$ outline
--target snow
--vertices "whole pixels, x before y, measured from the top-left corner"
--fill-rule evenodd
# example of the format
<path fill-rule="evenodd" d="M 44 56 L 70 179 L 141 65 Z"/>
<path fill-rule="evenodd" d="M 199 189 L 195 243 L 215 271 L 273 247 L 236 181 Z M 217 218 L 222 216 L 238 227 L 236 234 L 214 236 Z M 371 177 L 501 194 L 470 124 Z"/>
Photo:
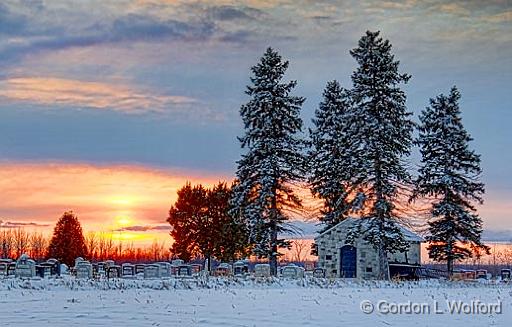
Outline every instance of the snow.
<path fill-rule="evenodd" d="M 395 283 L 334 281 L 311 279 L 300 281 L 271 279 L 262 281 L 256 280 L 211 279 L 207 281 L 181 280 L 151 280 L 77 281 L 71 278 L 59 280 L 0 280 L 0 321 L 3 326 L 67 326 L 71 325 L 86 326 L 410 326 L 415 324 L 419 326 L 460 326 L 507 326 L 512 316 L 512 286 L 508 285 L 452 283 L 432 281 Z M 380 300 L 398 303 L 414 302 L 431 303 L 438 301 L 443 305 L 446 300 L 493 302 L 502 301 L 502 314 L 384 314 L 380 313 L 364 314 L 359 307 L 362 300 L 369 300 L 375 304 Z"/>

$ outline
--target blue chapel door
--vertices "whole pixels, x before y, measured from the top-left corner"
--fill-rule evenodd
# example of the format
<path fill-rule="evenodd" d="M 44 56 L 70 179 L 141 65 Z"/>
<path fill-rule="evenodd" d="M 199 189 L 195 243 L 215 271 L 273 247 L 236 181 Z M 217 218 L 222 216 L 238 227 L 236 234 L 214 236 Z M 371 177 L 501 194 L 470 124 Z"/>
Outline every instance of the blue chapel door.
<path fill-rule="evenodd" d="M 356 248 L 350 245 L 346 245 L 340 248 L 341 253 L 340 258 L 341 259 L 340 266 L 340 272 L 342 278 L 356 278 L 356 267 L 357 269 L 356 262 L 357 261 Z"/>

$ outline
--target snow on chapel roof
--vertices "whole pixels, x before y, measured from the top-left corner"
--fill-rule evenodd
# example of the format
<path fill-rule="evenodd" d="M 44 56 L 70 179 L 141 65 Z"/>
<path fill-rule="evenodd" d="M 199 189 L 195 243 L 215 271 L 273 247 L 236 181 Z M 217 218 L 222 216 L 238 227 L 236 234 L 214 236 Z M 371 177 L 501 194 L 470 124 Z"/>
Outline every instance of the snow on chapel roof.
<path fill-rule="evenodd" d="M 365 221 L 357 218 L 347 218 L 334 226 L 324 231 L 314 238 L 316 240 L 331 232 L 333 230 L 343 226 L 349 227 L 349 225 L 354 225 L 356 222 L 361 221 L 364 225 Z M 425 240 L 424 238 L 412 231 L 399 224 L 398 225 L 402 233 L 403 234 L 406 241 L 415 242 L 424 242 Z"/>

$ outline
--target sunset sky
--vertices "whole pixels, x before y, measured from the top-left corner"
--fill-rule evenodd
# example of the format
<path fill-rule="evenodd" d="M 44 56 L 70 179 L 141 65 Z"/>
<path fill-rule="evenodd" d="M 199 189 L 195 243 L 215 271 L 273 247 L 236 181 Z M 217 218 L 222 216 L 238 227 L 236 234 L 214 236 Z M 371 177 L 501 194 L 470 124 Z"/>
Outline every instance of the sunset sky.
<path fill-rule="evenodd" d="M 231 181 L 240 151 L 236 137 L 243 132 L 237 109 L 247 99 L 244 93 L 250 71 L 267 46 L 275 47 L 291 62 L 287 78 L 299 80 L 296 94 L 307 97 L 302 116 L 308 127 L 327 80 L 337 79 L 348 88 L 355 62 L 348 53 L 367 29 L 378 30 L 392 42 L 403 71 L 413 74 L 407 89 L 409 108 L 417 115 L 428 103 L 428 99 L 457 85 L 462 93 L 463 122 L 475 140 L 472 145 L 482 156 L 483 176 L 487 191 L 484 205 L 479 208 L 487 230 L 512 233 L 512 6 L 508 0 L 466 1 L 310 1 L 306 0 L 194 1 L 165 0 L 75 1 L 8 0 L 0 2 L 0 228 L 22 226 L 49 231 L 64 211 L 73 209 L 87 230 L 122 232 L 125 238 L 146 241 L 156 238 L 168 239 L 167 210 L 176 198 L 176 190 L 187 181 L 211 184 L 219 180 Z"/>

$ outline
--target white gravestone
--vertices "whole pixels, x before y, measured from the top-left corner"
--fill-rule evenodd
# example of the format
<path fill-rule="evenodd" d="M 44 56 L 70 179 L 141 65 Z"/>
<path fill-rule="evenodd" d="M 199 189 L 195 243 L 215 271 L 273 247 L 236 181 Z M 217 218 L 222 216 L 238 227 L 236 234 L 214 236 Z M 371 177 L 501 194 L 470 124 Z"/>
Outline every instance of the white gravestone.
<path fill-rule="evenodd" d="M 160 270 L 160 266 L 155 264 L 149 264 L 145 266 L 144 273 L 144 278 L 159 278 L 160 276 L 159 274 Z"/>
<path fill-rule="evenodd" d="M 122 265 L 122 277 L 125 278 L 130 278 L 135 276 L 135 267 L 133 264 L 129 263 L 125 263 L 123 264 Z"/>
<path fill-rule="evenodd" d="M 268 264 L 256 264 L 254 270 L 254 276 L 257 277 L 270 277 L 270 265 Z"/>
<path fill-rule="evenodd" d="M 76 272 L 76 278 L 81 279 L 92 279 L 93 275 L 93 273 L 92 264 L 87 261 L 80 261 L 82 262 L 78 262 L 78 264 L 75 268 Z"/>
<path fill-rule="evenodd" d="M 36 271 L 35 267 L 36 265 L 34 260 L 29 259 L 29 258 L 26 254 L 22 254 L 16 263 L 15 274 L 16 277 L 23 278 L 31 278 L 35 276 L 36 275 Z"/>
<path fill-rule="evenodd" d="M 303 278 L 304 274 L 303 268 L 295 265 L 289 265 L 282 268 L 282 277 L 285 278 L 296 279 Z"/>
<path fill-rule="evenodd" d="M 159 265 L 159 276 L 165 278 L 170 277 L 171 268 L 171 264 L 168 262 L 158 262 L 157 265 Z"/>

